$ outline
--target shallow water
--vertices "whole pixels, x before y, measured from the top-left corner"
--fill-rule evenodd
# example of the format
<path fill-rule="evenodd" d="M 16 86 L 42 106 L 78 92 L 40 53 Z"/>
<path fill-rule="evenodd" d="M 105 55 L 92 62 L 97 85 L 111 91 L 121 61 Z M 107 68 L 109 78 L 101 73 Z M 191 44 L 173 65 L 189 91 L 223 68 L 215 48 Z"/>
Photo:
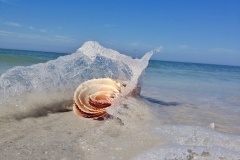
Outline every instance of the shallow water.
<path fill-rule="evenodd" d="M 240 134 L 240 127 L 239 123 L 240 117 L 240 67 L 214 65 L 200 64 L 182 63 L 170 62 L 152 61 L 146 70 L 147 73 L 141 93 L 142 97 L 158 104 L 166 114 L 171 115 L 169 118 L 169 123 L 178 124 L 184 124 L 206 126 L 213 122 L 216 126 L 216 130 L 229 133 Z"/>
<path fill-rule="evenodd" d="M 129 91 L 133 89 L 148 60 L 131 60 L 126 57 L 117 58 L 119 53 L 90 45 L 80 51 L 89 51 L 87 56 L 75 54 L 46 63 L 25 68 L 15 68 L 2 75 L 1 87 L 4 98 L 2 102 L 0 124 L 5 131 L 1 130 L 1 148 L 3 148 L 1 155 L 15 159 L 27 158 L 32 159 L 36 154 L 39 158 L 56 159 L 163 159 L 240 159 L 240 116 L 240 67 L 199 64 L 155 61 L 150 61 L 145 71 L 145 76 L 139 79 L 138 86 L 142 85 L 140 96 L 135 94 L 132 95 L 128 92 L 120 98 L 117 105 L 107 110 L 113 116 L 103 121 L 94 121 L 75 116 L 69 110 L 72 104 L 71 99 L 74 90 L 79 83 L 89 78 L 100 77 L 110 77 L 122 80 L 129 83 Z M 42 76 L 37 79 L 35 74 L 29 74 L 35 71 Z M 23 75 L 28 78 L 23 81 L 18 78 Z M 32 142 L 28 141 L 35 136 L 39 137 Z M 12 96 L 17 100 L 9 103 Z M 114 58 L 108 59 L 109 52 Z M 27 93 L 27 96 L 21 96 L 21 93 Z M 103 75 L 100 70 L 106 70 Z M 29 83 L 24 82 L 29 79 Z"/>

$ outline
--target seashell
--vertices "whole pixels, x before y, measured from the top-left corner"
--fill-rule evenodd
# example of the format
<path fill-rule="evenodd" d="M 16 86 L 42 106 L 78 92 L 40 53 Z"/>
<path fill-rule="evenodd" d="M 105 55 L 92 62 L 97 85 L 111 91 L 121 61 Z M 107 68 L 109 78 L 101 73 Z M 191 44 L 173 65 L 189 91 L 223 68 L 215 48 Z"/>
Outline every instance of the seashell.
<path fill-rule="evenodd" d="M 104 117 L 108 116 L 108 113 L 106 112 L 106 108 L 109 107 L 113 106 L 114 102 L 121 92 L 121 84 L 109 78 L 101 78 L 99 79 L 95 79 L 89 80 L 79 85 L 74 94 L 74 101 L 73 110 L 75 114 L 86 118 L 91 118 L 99 120 L 104 118 Z"/>

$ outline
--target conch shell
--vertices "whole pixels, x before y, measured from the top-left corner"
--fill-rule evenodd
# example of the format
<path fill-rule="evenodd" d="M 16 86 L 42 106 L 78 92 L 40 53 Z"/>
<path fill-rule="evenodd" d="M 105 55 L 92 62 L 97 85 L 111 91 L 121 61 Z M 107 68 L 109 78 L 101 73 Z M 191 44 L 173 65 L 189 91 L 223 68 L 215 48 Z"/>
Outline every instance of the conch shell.
<path fill-rule="evenodd" d="M 73 110 L 75 114 L 86 118 L 91 118 L 99 120 L 104 118 L 105 117 L 109 115 L 106 111 L 106 107 L 110 107 L 113 105 L 113 101 L 118 97 L 121 92 L 121 84 L 109 78 L 101 78 L 99 79 L 95 79 L 89 80 L 79 85 L 74 94 L 74 101 Z"/>

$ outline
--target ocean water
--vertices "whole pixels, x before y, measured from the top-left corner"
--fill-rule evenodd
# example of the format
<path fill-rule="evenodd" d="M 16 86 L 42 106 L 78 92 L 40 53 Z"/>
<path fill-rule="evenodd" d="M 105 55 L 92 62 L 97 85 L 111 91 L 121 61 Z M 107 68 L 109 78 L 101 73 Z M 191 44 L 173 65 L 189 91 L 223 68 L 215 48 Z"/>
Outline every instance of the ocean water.
<path fill-rule="evenodd" d="M 211 123 L 215 123 L 216 127 L 216 130 L 223 132 L 240 134 L 239 118 L 240 104 L 240 67 L 232 66 L 187 63 L 155 61 L 151 61 L 146 69 L 147 74 L 142 89 L 142 97 L 152 102 L 160 105 L 165 113 L 169 115 L 174 114 L 175 116 L 171 117 L 170 123 L 172 123 L 207 126 Z"/>
<path fill-rule="evenodd" d="M 22 119 L 36 116 L 41 108 L 48 111 L 57 112 L 63 108 L 71 106 L 73 93 L 77 86 L 88 79 L 106 77 L 120 80 L 127 84 L 126 90 L 120 98 L 117 105 L 112 107 L 107 110 L 113 117 L 102 122 L 94 127 L 89 128 L 85 134 L 79 139 L 79 145 L 83 154 L 88 156 L 83 159 L 167 159 L 171 160 L 190 159 L 240 159 L 240 67 L 203 64 L 171 62 L 149 60 L 152 54 L 160 49 L 149 52 L 141 59 L 132 59 L 113 50 L 104 48 L 95 42 L 87 42 L 74 54 L 65 54 L 25 51 L 7 50 L 0 49 L 0 92 L 1 96 L 0 107 L 0 123 L 7 123 L 15 119 Z M 140 94 L 130 94 L 136 87 L 141 88 Z M 91 124 L 97 123 L 89 120 Z"/>
<path fill-rule="evenodd" d="M 20 50 L 4 49 L 0 49 L 0 75 L 6 71 L 7 70 L 15 66 L 28 66 L 34 64 L 47 62 L 48 60 L 52 60 L 58 58 L 59 56 L 63 56 L 68 54 L 60 53 L 45 52 L 31 51 Z"/>

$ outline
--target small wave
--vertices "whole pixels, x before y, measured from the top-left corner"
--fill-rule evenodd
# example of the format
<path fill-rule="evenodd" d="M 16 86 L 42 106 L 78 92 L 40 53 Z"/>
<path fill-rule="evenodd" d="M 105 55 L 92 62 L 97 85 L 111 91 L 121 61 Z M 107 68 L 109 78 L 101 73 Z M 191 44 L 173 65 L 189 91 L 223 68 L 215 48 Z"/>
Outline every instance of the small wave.
<path fill-rule="evenodd" d="M 0 78 L 0 97 L 2 100 L 0 103 L 1 116 L 5 116 L 10 114 L 13 115 L 20 113 L 27 113 L 33 110 L 41 108 L 56 108 L 56 103 L 61 103 L 65 104 L 64 102 L 72 100 L 74 92 L 78 85 L 87 80 L 95 78 L 110 78 L 122 81 L 127 84 L 126 91 L 123 93 L 126 95 L 133 90 L 136 86 L 144 69 L 147 67 L 149 60 L 154 52 L 154 51 L 149 52 L 141 59 L 133 59 L 129 56 L 123 55 L 114 50 L 102 47 L 96 42 L 91 41 L 87 42 L 73 54 L 60 57 L 58 59 L 49 61 L 45 63 L 36 64 L 29 66 L 21 66 L 15 67 L 2 74 Z"/>

